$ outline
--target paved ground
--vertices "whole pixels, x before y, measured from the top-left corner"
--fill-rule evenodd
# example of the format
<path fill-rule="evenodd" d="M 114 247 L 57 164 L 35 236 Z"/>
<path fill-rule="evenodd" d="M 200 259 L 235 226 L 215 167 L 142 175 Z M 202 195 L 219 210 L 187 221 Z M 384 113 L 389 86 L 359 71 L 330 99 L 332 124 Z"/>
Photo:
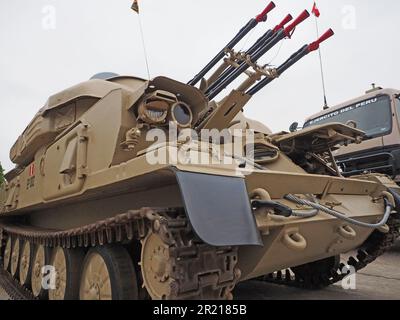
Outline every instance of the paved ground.
<path fill-rule="evenodd" d="M 337 300 L 339 299 L 354 300 L 359 299 L 378 300 L 382 299 L 389 300 L 396 300 L 400 299 L 400 243 L 389 252 L 380 258 L 357 275 L 357 290 L 345 290 L 339 285 L 335 285 L 320 291 L 309 291 L 253 281 L 250 281 L 239 285 L 235 291 L 235 298 L 242 299 L 272 300 L 276 299 L 285 300 L 308 299 L 312 300 L 319 299 Z M 6 300 L 9 298 L 1 287 L 0 290 L 0 300 Z"/>
<path fill-rule="evenodd" d="M 335 300 L 383 300 L 400 300 L 400 241 L 392 250 L 367 267 L 357 274 L 356 283 L 356 290 L 344 290 L 340 284 L 318 291 L 308 291 L 295 288 L 290 288 L 283 286 L 252 281 L 238 285 L 234 296 L 239 299 L 277 300 L 288 300 L 305 299 L 314 300 L 318 299 Z"/>
<path fill-rule="evenodd" d="M 6 293 L 3 288 L 0 287 L 0 300 L 9 300 L 9 298 L 7 294 Z"/>

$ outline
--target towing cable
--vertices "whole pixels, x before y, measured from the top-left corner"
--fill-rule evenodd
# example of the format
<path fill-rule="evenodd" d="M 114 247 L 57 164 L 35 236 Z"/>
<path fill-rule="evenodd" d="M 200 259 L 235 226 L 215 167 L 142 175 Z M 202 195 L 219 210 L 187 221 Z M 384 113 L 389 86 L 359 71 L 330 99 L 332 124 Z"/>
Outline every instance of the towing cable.
<path fill-rule="evenodd" d="M 364 222 L 347 217 L 345 214 L 327 207 L 318 203 L 314 196 L 312 201 L 301 199 L 291 194 L 286 195 L 284 198 L 289 201 L 303 206 L 307 206 L 313 208 L 312 210 L 298 211 L 278 202 L 267 200 L 253 200 L 252 205 L 253 209 L 266 208 L 274 209 L 276 215 L 286 217 L 290 217 L 311 218 L 317 216 L 321 211 L 348 223 L 365 228 L 377 229 L 386 225 L 392 212 L 395 208 L 395 204 L 400 201 L 400 196 L 393 190 L 389 189 L 389 192 L 383 192 L 382 194 L 384 198 L 385 210 L 384 216 L 380 222 L 373 224 Z"/>

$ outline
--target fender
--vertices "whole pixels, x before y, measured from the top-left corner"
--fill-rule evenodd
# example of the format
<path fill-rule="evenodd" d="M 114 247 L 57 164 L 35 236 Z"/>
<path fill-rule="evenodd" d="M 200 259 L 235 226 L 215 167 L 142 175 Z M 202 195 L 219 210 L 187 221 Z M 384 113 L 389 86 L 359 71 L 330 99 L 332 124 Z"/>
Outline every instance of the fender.
<path fill-rule="evenodd" d="M 262 242 L 250 204 L 244 179 L 239 177 L 230 177 L 179 171 L 175 172 L 180 189 L 186 212 L 193 228 L 196 233 L 204 242 L 213 246 L 239 246 L 250 245 L 263 246 Z"/>

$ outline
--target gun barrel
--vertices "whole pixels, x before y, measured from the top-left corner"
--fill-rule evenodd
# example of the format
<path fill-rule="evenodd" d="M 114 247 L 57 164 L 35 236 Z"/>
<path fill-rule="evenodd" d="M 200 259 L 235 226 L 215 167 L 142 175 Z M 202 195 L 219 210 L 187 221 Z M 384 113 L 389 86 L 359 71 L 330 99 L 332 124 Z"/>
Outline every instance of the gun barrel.
<path fill-rule="evenodd" d="M 278 32 L 283 29 L 285 25 L 293 19 L 289 13 L 282 21 L 281 23 L 276 26 L 273 30 L 268 30 L 262 37 L 257 40 L 253 46 L 248 49 L 245 53 L 245 55 L 250 57 L 253 55 L 264 45 Z M 216 88 L 236 70 L 236 67 L 232 66 L 226 66 L 227 69 L 219 75 L 218 79 L 212 81 L 212 82 L 206 90 L 206 94 L 208 94 Z M 241 61 L 239 65 L 246 64 L 246 61 Z"/>
<path fill-rule="evenodd" d="M 277 74 L 278 76 L 282 74 L 300 60 L 306 56 L 310 53 L 318 49 L 321 43 L 325 41 L 334 35 L 333 29 L 329 29 L 328 31 L 323 34 L 320 38 L 311 44 L 305 45 L 291 56 L 281 65 L 277 69 Z M 252 96 L 257 93 L 267 85 L 272 82 L 276 78 L 265 78 L 257 84 L 252 88 L 245 93 Z"/>
<path fill-rule="evenodd" d="M 286 37 L 290 36 L 291 33 L 295 28 L 298 25 L 308 18 L 310 15 L 306 9 L 296 18 L 294 22 L 284 29 L 281 29 L 277 32 L 271 37 L 255 52 L 250 56 L 250 62 L 255 63 L 264 55 L 277 44 Z M 206 93 L 209 100 L 213 99 L 230 84 L 240 76 L 243 72 L 247 70 L 249 66 L 248 66 L 247 62 L 242 62 L 238 68 L 229 68 L 209 89 Z"/>
<path fill-rule="evenodd" d="M 258 15 L 247 23 L 231 41 L 227 44 L 225 48 L 220 51 L 191 81 L 188 82 L 188 84 L 193 86 L 197 84 L 219 61 L 224 57 L 226 48 L 231 49 L 245 37 L 252 29 L 256 27 L 258 23 L 266 21 L 268 13 L 272 11 L 276 7 L 275 3 L 271 1 L 265 9 Z"/>
<path fill-rule="evenodd" d="M 254 54 L 270 37 L 281 29 L 283 29 L 286 24 L 290 22 L 293 18 L 289 13 L 282 21 L 281 23 L 276 26 L 275 27 L 275 28 L 266 32 L 256 41 L 254 45 L 247 50 L 246 53 L 248 55 Z"/>
<path fill-rule="evenodd" d="M 224 61 L 220 66 L 201 87 L 202 90 L 206 92 L 210 90 L 219 84 L 226 76 L 234 71 L 236 67 L 231 65 L 228 61 Z M 244 51 L 244 56 L 250 56 L 253 54 L 277 32 L 281 29 L 283 29 L 285 25 L 293 19 L 293 18 L 289 13 L 282 21 L 281 23 L 277 25 L 274 29 L 266 31 L 245 53 Z M 244 61 L 238 60 L 239 65 Z"/>

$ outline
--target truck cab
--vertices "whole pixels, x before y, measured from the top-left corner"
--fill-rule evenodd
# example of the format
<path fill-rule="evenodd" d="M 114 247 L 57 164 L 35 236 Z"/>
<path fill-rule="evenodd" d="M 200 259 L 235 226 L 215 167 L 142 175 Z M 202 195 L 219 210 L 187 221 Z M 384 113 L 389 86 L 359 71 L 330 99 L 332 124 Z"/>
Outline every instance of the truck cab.
<path fill-rule="evenodd" d="M 339 166 L 344 176 L 351 176 L 361 174 L 367 172 L 376 172 L 386 174 L 393 178 L 396 182 L 400 183 L 400 90 L 390 89 L 384 89 L 374 86 L 371 90 L 367 91 L 365 95 L 359 97 L 325 110 L 310 117 L 306 121 L 304 127 L 307 127 L 329 123 L 338 122 L 352 126 L 365 132 L 365 138 L 361 144 L 352 144 L 341 148 L 334 153 Z"/>

